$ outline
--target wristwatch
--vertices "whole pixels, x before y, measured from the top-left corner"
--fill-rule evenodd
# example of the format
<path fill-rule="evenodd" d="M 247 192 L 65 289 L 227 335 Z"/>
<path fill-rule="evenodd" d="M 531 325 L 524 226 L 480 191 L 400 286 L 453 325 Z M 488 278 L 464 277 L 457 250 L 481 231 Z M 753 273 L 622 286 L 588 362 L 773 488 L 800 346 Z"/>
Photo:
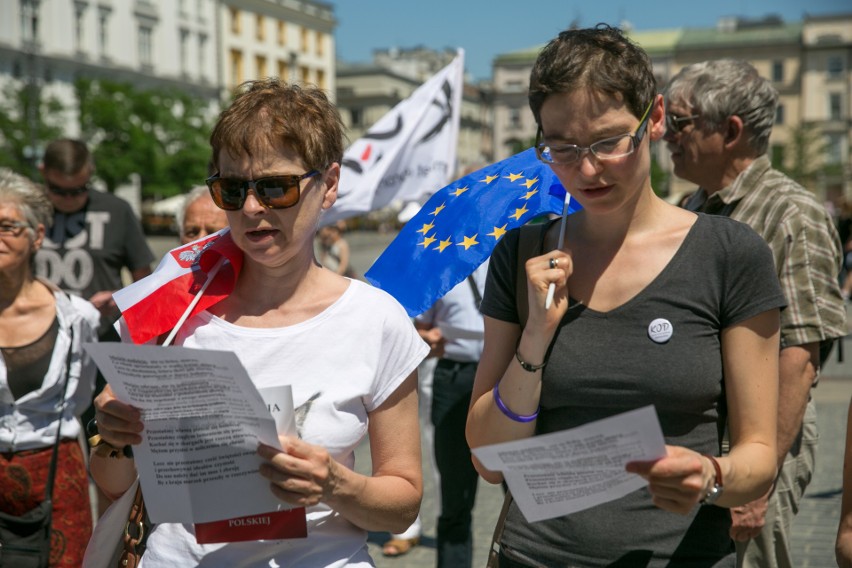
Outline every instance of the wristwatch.
<path fill-rule="evenodd" d="M 715 478 L 714 485 L 708 492 L 700 502 L 703 505 L 712 505 L 716 503 L 723 493 L 724 488 L 722 474 L 720 465 L 717 460 L 712 456 L 704 453 L 704 457 L 708 458 L 714 467 L 715 471 Z"/>
<path fill-rule="evenodd" d="M 86 426 L 86 431 L 88 438 L 89 447 L 94 450 L 96 455 L 103 457 L 118 459 L 127 457 L 128 458 L 133 456 L 132 447 L 126 444 L 123 448 L 118 448 L 110 444 L 100 436 L 96 420 L 92 419 Z"/>

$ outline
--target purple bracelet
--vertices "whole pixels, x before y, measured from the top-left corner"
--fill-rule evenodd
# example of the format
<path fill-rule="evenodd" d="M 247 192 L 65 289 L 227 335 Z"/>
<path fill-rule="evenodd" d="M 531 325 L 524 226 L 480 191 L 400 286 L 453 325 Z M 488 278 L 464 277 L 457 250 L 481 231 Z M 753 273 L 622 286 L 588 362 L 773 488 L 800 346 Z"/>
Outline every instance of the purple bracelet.
<path fill-rule="evenodd" d="M 495 385 L 492 391 L 495 403 L 499 410 L 506 416 L 512 420 L 517 422 L 526 423 L 533 421 L 538 417 L 540 409 L 540 405 L 534 414 L 528 415 L 520 415 L 513 412 L 505 405 L 500 396 L 498 388 L 499 386 L 499 381 Z"/>

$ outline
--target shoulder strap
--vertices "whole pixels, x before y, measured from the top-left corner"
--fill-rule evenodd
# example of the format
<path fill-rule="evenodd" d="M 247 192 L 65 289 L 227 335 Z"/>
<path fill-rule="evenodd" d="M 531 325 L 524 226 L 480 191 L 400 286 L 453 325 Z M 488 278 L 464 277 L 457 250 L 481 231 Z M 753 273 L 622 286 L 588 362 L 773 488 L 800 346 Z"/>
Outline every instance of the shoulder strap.
<path fill-rule="evenodd" d="M 479 310 L 482 301 L 482 297 L 476 282 L 473 276 L 473 272 L 467 276 L 467 280 L 470 286 L 473 295 L 476 308 Z"/>
<path fill-rule="evenodd" d="M 51 459 L 45 491 L 45 500 L 52 501 L 52 496 L 57 466 L 59 445 L 61 440 L 61 429 L 64 412 L 67 404 L 66 398 L 68 383 L 70 379 L 74 334 L 73 327 L 69 327 L 69 346 L 66 358 L 66 370 L 62 392 L 60 408 L 58 414 L 58 419 L 56 439 L 53 446 Z"/>
<path fill-rule="evenodd" d="M 525 264 L 529 258 L 541 254 L 542 246 L 546 234 L 553 221 L 539 224 L 525 225 L 520 228 L 518 244 L 516 279 L 516 304 L 520 327 L 524 329 L 529 314 L 527 282 Z"/>

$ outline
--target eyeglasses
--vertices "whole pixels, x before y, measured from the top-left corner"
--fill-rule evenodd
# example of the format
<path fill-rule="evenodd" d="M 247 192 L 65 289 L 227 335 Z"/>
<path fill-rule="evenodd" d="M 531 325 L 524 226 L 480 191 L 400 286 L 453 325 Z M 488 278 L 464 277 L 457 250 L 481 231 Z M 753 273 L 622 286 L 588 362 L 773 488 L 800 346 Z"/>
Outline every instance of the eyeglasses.
<path fill-rule="evenodd" d="M 692 122 L 700 117 L 700 115 L 693 115 L 680 117 L 672 113 L 667 113 L 665 116 L 665 122 L 667 131 L 673 133 L 681 132 L 686 125 Z"/>
<path fill-rule="evenodd" d="M 647 129 L 647 125 L 653 101 L 647 107 L 637 128 L 633 134 L 626 134 L 600 140 L 587 147 L 583 147 L 572 144 L 548 144 L 540 141 L 542 134 L 540 126 L 536 135 L 536 151 L 539 161 L 550 164 L 569 164 L 578 161 L 585 151 L 590 151 L 598 160 L 612 160 L 632 154 L 641 142 Z"/>
<path fill-rule="evenodd" d="M 232 211 L 241 209 L 244 205 L 249 189 L 253 189 L 258 202 L 264 207 L 270 209 L 281 209 L 295 206 L 300 200 L 300 182 L 304 179 L 312 177 L 321 173 L 315 169 L 300 175 L 283 175 L 266 177 L 255 180 L 246 180 L 227 178 L 222 178 L 217 174 L 207 179 L 206 182 L 214 202 L 219 208 Z"/>
<path fill-rule="evenodd" d="M 25 229 L 29 227 L 29 225 L 23 222 L 17 221 L 4 221 L 0 223 L 0 236 L 10 236 L 17 237 L 21 235 Z"/>
<path fill-rule="evenodd" d="M 48 183 L 47 187 L 50 192 L 60 196 L 71 197 L 80 195 L 87 192 L 90 188 L 88 183 L 76 188 L 64 188 L 56 186 L 52 184 Z"/>

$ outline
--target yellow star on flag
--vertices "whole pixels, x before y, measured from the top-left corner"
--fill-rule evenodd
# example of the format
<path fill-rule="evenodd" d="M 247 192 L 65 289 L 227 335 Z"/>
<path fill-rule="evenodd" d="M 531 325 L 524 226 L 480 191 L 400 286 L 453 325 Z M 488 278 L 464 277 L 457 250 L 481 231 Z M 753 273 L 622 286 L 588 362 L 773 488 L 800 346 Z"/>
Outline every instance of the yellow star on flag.
<path fill-rule="evenodd" d="M 521 175 L 523 174 L 515 174 L 511 173 L 507 176 L 504 176 L 512 182 L 514 182 L 518 179 L 524 176 Z"/>
<path fill-rule="evenodd" d="M 439 252 L 443 252 L 443 250 L 452 244 L 451 240 L 448 238 L 445 240 L 440 241 L 436 248 Z"/>
<path fill-rule="evenodd" d="M 506 229 L 507 224 L 505 224 L 501 227 L 494 227 L 494 229 L 492 233 L 487 234 L 487 236 L 491 236 L 495 238 L 495 240 L 498 240 L 507 232 Z"/>
<path fill-rule="evenodd" d="M 532 179 L 528 179 L 524 182 L 523 183 L 527 188 L 528 189 L 533 185 L 539 181 L 537 177 Z"/>
<path fill-rule="evenodd" d="M 457 246 L 464 246 L 465 250 L 468 250 L 470 247 L 480 243 L 476 239 L 478 235 L 477 233 L 471 237 L 463 236 L 463 243 L 457 243 Z"/>
<path fill-rule="evenodd" d="M 420 233 L 424 234 L 424 236 L 434 227 L 434 223 L 424 223 L 421 229 L 417 230 L 418 233 Z"/>
<path fill-rule="evenodd" d="M 436 209 L 429 214 L 431 215 L 435 215 L 435 216 L 441 212 L 445 207 L 445 204 L 441 204 L 440 206 L 436 207 Z"/>
<path fill-rule="evenodd" d="M 418 246 L 423 246 L 424 249 L 428 248 L 429 244 L 430 245 L 436 240 L 435 237 L 430 237 L 426 236 L 428 237 L 424 237 L 424 241 L 422 243 L 418 243 Z"/>
<path fill-rule="evenodd" d="M 483 182 L 487 184 L 489 184 L 500 176 L 496 175 L 492 176 L 488 175 L 484 180 L 480 180 Z"/>
<path fill-rule="evenodd" d="M 537 190 L 531 190 L 524 195 L 523 199 L 527 200 L 529 199 L 539 191 Z"/>
<path fill-rule="evenodd" d="M 469 187 L 465 186 L 466 187 L 461 187 L 456 189 L 452 194 L 457 197 L 469 190 Z"/>
<path fill-rule="evenodd" d="M 515 210 L 515 213 L 510 217 L 514 217 L 516 220 L 520 220 L 520 219 L 524 214 L 528 212 L 528 210 L 526 206 L 526 203 L 522 208 L 518 209 Z"/>

